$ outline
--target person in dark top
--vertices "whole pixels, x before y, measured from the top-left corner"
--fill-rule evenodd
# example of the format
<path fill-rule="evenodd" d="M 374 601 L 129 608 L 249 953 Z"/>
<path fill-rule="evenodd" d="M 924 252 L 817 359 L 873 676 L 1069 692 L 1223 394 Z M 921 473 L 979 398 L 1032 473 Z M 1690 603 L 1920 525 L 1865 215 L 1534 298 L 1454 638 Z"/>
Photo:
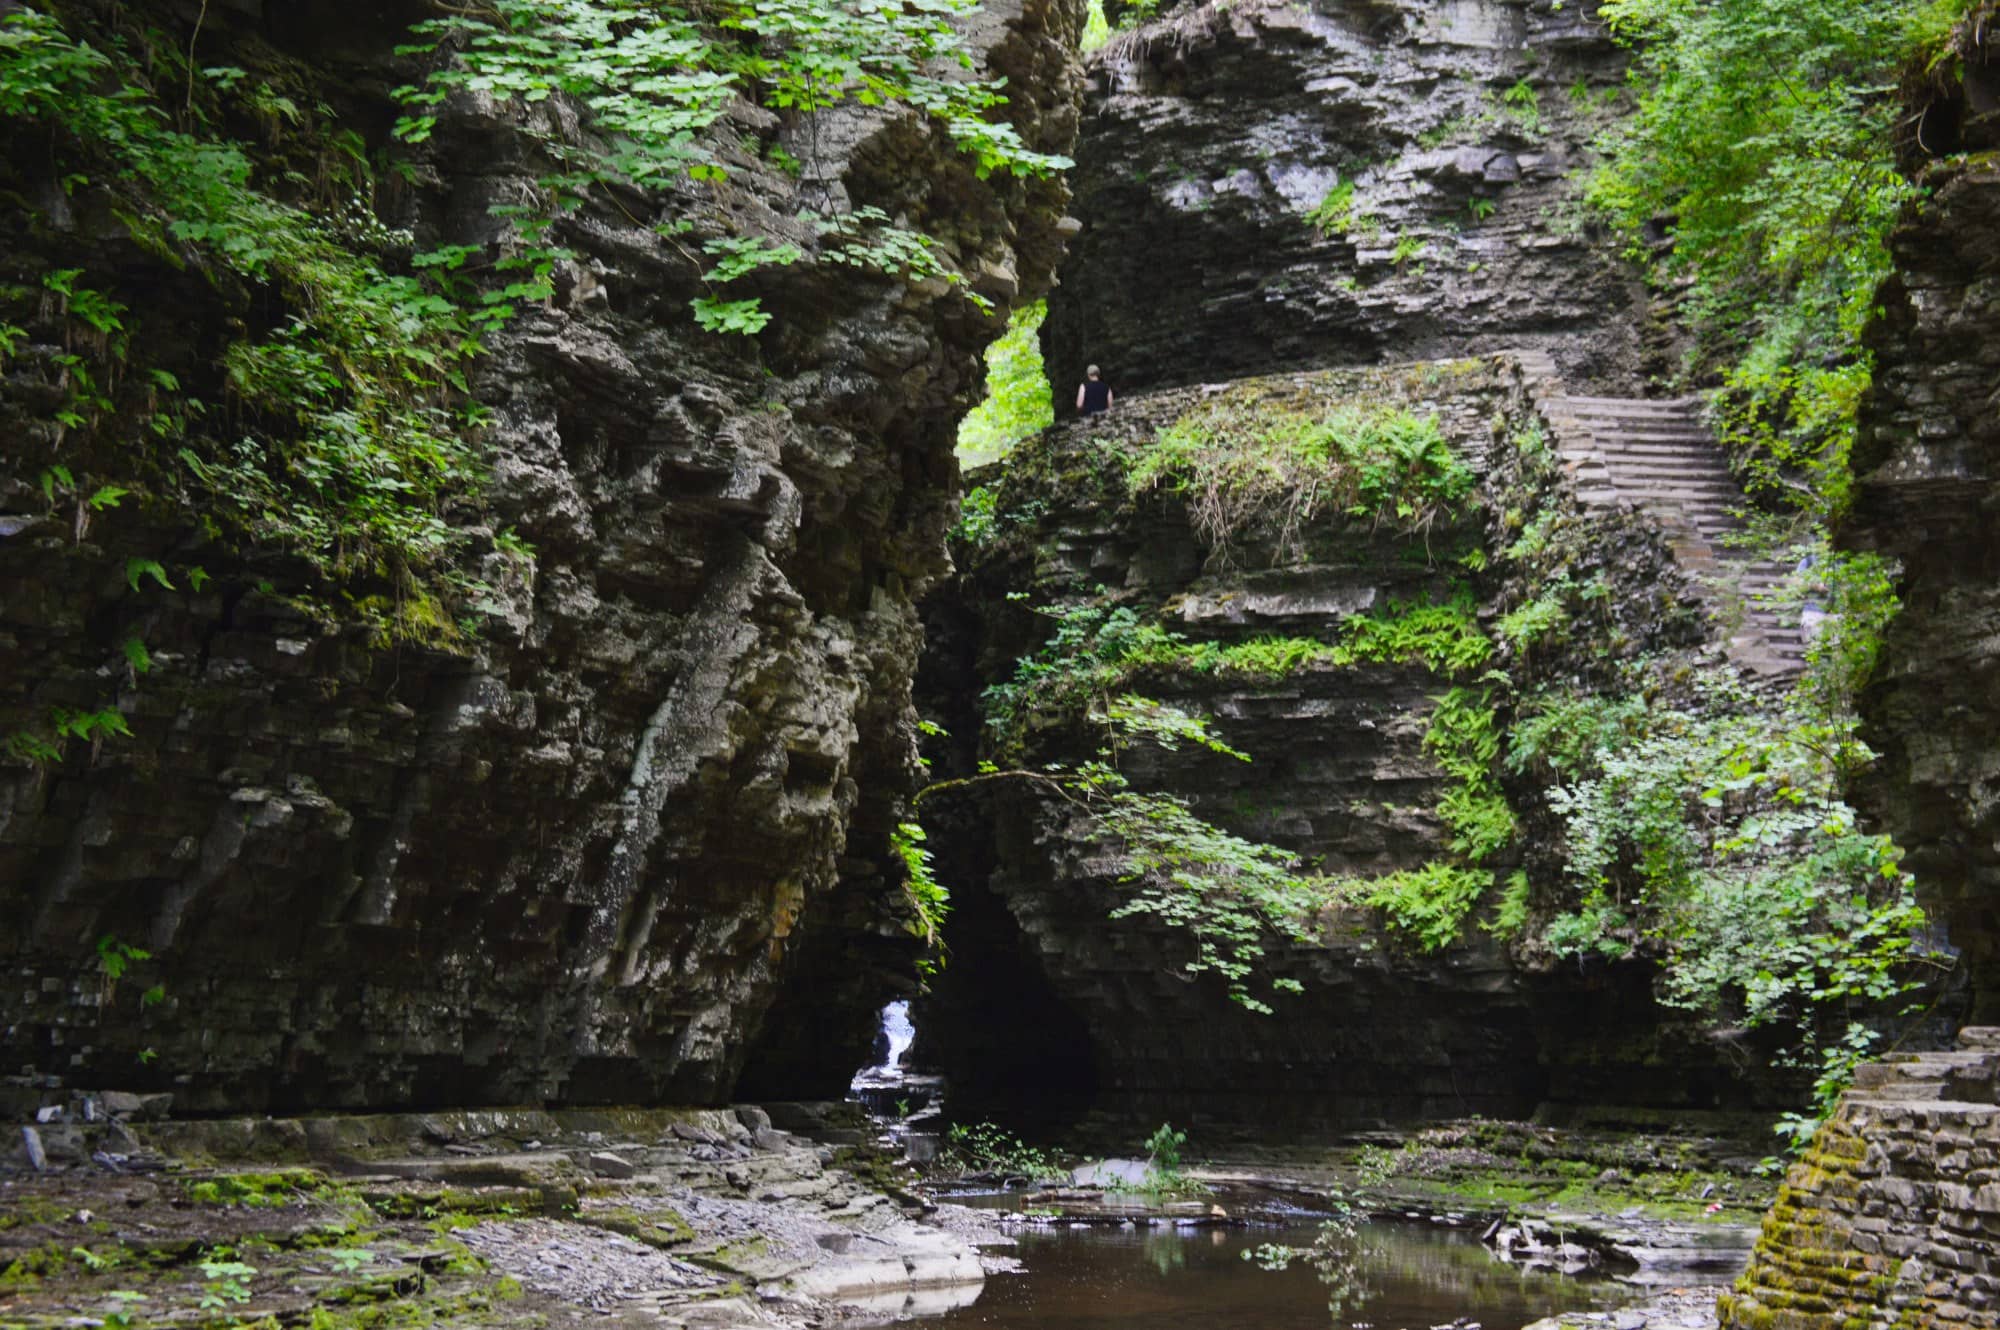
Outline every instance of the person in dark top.
<path fill-rule="evenodd" d="M 1093 364 L 1087 367 L 1086 380 L 1078 386 L 1075 406 L 1080 415 L 1089 415 L 1107 411 L 1113 403 L 1114 395 L 1109 385 L 1101 380 L 1099 367 Z"/>

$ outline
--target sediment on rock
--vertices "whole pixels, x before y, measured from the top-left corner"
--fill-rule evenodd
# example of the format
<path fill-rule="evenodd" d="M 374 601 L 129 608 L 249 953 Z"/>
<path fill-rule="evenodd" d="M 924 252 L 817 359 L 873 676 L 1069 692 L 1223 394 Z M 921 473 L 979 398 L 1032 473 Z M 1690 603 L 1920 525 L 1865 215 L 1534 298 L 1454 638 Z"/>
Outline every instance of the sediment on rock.
<path fill-rule="evenodd" d="M 0 1228 L 0 1320 L 13 1327 L 58 1327 L 117 1311 L 145 1324 L 176 1324 L 221 1301 L 241 1323 L 267 1318 L 335 1327 L 396 1323 L 473 1327 L 530 1322 L 551 1327 L 637 1325 L 725 1330 L 815 1325 L 859 1307 L 890 1312 L 918 1295 L 946 1305 L 975 1297 L 984 1279 L 980 1247 L 1009 1245 L 993 1224 L 958 1214 L 950 1231 L 913 1220 L 889 1197 L 823 1162 L 821 1147 L 773 1128 L 763 1110 L 746 1105 L 733 1111 L 507 1111 L 117 1125 L 69 1120 L 45 1124 L 52 1171 L 24 1176 L 3 1162 L 8 1223 Z"/>

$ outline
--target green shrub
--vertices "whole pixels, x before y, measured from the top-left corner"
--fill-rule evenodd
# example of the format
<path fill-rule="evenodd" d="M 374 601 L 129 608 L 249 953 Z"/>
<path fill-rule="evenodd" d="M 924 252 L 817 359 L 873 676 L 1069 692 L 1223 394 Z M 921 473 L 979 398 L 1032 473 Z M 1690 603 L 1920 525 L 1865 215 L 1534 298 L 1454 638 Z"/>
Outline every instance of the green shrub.
<path fill-rule="evenodd" d="M 1545 796 L 1563 826 L 1564 886 L 1543 940 L 1559 955 L 1658 956 L 1663 1000 L 1718 1018 L 1747 1023 L 1806 1023 L 1817 1003 L 1886 999 L 1906 986 L 1911 965 L 1924 959 L 1918 941 L 1922 918 L 1898 849 L 1888 837 L 1864 833 L 1840 793 L 1841 774 L 1866 758 L 1848 723 L 1827 723 L 1793 705 L 1773 705 L 1723 672 L 1700 677 L 1695 706 L 1629 698 L 1593 703 L 1578 699 L 1537 699 L 1518 766 L 1540 761 L 1568 777 Z"/>
<path fill-rule="evenodd" d="M 1225 397 L 1198 405 L 1159 433 L 1154 446 L 1131 459 L 1126 480 L 1134 494 L 1166 483 L 1187 499 L 1198 532 L 1212 548 L 1226 551 L 1253 529 L 1271 538 L 1280 559 L 1301 556 L 1304 527 L 1329 508 L 1417 534 L 1459 513 L 1475 487 L 1476 477 L 1445 438 L 1436 421 L 1399 408 L 1340 406 L 1318 412 Z"/>
<path fill-rule="evenodd" d="M 1353 221 L 1357 186 L 1354 180 L 1336 180 L 1317 204 L 1306 215 L 1307 220 L 1322 236 L 1329 237 L 1347 230 Z"/>

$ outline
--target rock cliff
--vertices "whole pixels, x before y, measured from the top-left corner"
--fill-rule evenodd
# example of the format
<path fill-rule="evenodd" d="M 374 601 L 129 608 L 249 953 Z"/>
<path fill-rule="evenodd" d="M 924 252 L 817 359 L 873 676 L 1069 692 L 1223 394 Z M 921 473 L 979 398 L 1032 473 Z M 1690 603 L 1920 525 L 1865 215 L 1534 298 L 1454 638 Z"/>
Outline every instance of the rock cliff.
<path fill-rule="evenodd" d="M 1644 291 L 1585 220 L 1580 196 L 1590 137 L 1618 114 L 1625 60 L 1596 17 L 1597 4 L 1543 0 L 1482 0 L 1444 5 L 1317 0 L 1310 4 L 1252 3 L 1185 5 L 1119 36 L 1092 57 L 1074 185 L 1081 232 L 1067 253 L 1042 336 L 1059 403 L 1093 361 L 1120 392 L 1294 368 L 1530 347 L 1551 352 L 1575 388 L 1629 389 L 1639 378 L 1649 347 Z"/>
<path fill-rule="evenodd" d="M 1925 177 L 1930 193 L 1893 236 L 1897 272 L 1883 292 L 1883 313 L 1871 336 L 1879 371 L 1862 411 L 1854 511 L 1841 536 L 1844 544 L 1893 556 L 1901 565 L 1902 612 L 1889 629 L 1877 678 L 1861 699 L 1865 739 L 1882 754 L 1857 797 L 1908 850 L 1910 867 L 1929 890 L 1974 987 L 1975 1020 L 1990 1021 L 2000 1009 L 2000 897 L 2000 748 L 2000 540 L 1993 517 L 2000 500 L 2000 422 L 1994 393 L 2000 382 L 2000 229 L 2000 154 L 1987 150 L 1942 163 Z"/>
<path fill-rule="evenodd" d="M 1317 915 L 1305 936 L 1262 935 L 1259 971 L 1300 990 L 1270 994 L 1271 1015 L 1233 1003 L 1217 975 L 1188 973 L 1198 944 L 1163 914 L 1115 914 L 1133 898 L 1126 862 L 1092 819 L 1032 781 L 976 776 L 981 726 L 996 715 L 979 686 L 1005 683 L 1051 628 L 1032 606 L 1085 600 L 1170 627 L 1192 648 L 1245 648 L 1278 637 L 1342 643 L 1362 620 L 1390 621 L 1417 605 L 1464 604 L 1466 632 L 1546 590 L 1550 571 L 1500 557 L 1532 512 L 1568 575 L 1603 586 L 1579 603 L 1573 640 L 1499 656 L 1521 685 L 1615 669 L 1618 660 L 1702 641 L 1700 620 L 1660 533 L 1632 512 L 1583 506 L 1548 444 L 1535 392 L 1510 357 L 1275 376 L 1125 399 L 1113 414 L 1056 427 L 977 480 L 980 521 L 953 542 L 960 575 L 925 605 L 930 641 L 918 704 L 952 734 L 933 755 L 937 775 L 973 779 L 926 797 L 922 811 L 956 907 L 947 935 L 951 960 L 915 1013 L 925 1053 L 948 1070 L 957 1096 L 1048 1105 L 1063 1093 L 1119 1111 L 1315 1127 L 1529 1112 L 1542 1103 L 1708 1108 L 1778 1101 L 1778 1086 L 1735 1067 L 1686 1020 L 1655 1005 L 1646 963 L 1547 966 L 1511 953 L 1494 930 L 1513 850 L 1480 868 L 1488 885 L 1449 945 L 1427 951 L 1393 915 L 1354 896 Z M 1264 667 L 1218 665 L 1173 651 L 1110 684 L 1207 718 L 1248 763 L 1191 746 L 1118 745 L 1117 764 L 1135 788 L 1166 790 L 1227 832 L 1276 845 L 1322 874 L 1364 883 L 1454 860 L 1451 798 L 1463 792 L 1437 721 L 1447 700 L 1478 710 L 1484 660 L 1459 667 L 1405 649 L 1374 658 L 1323 656 Z M 1398 410 L 1429 418 L 1482 480 L 1469 504 L 1417 531 L 1368 512 L 1324 512 L 1286 539 L 1269 524 L 1219 546 L 1185 490 L 1129 484 L 1162 429 L 1219 408 L 1253 432 L 1261 411 Z M 1085 759 L 1105 737 L 1084 707 L 1031 713 L 998 750 L 1020 768 Z"/>
<path fill-rule="evenodd" d="M 255 292 L 213 289 L 168 263 L 88 189 L 66 201 L 29 135 L 9 136 L 0 171 L 10 196 L 37 202 L 8 216 L 0 266 L 28 341 L 5 360 L 1 397 L 0 537 L 0 717 L 17 726 L 54 708 L 115 707 L 132 735 L 70 745 L 60 762 L 0 765 L 0 961 L 13 995 L 3 1039 L 10 1087 L 27 1100 L 64 1086 L 172 1087 L 187 1110 L 714 1099 L 728 1095 L 748 1062 L 795 1094 L 827 1089 L 867 1059 L 873 1006 L 911 981 L 914 945 L 888 839 L 915 774 L 909 683 L 921 637 L 913 600 L 940 572 L 957 483 L 952 430 L 980 388 L 978 354 L 1018 292 L 1043 288 L 1056 257 L 1063 186 L 983 178 L 919 117 L 829 113 L 820 133 L 741 103 L 725 119 L 728 183 L 682 182 L 668 200 L 605 196 L 559 223 L 558 296 L 495 334 L 469 388 L 487 411 L 488 484 L 453 520 L 481 535 L 484 617 L 460 645 L 381 647 L 340 619 L 299 609 L 309 581 L 284 553 L 228 540 L 161 480 L 172 455 L 129 445 L 146 408 L 129 389 L 94 436 L 65 435 L 49 421 L 63 390 L 64 320 L 19 298 L 56 269 L 77 269 L 131 309 L 130 359 L 223 402 L 214 352 L 230 326 L 260 316 Z M 254 70 L 373 152 L 386 144 L 390 86 L 411 76 L 392 50 L 423 6 L 216 5 L 197 31 L 185 6 L 73 6 L 83 23 L 155 22 L 166 47 Z M 953 267 L 998 306 L 985 315 L 956 288 L 806 264 L 758 279 L 776 322 L 758 339 L 697 332 L 686 304 L 700 289 L 702 237 L 746 229 L 781 235 L 804 190 L 878 208 L 938 236 Z M 503 104 L 463 95 L 445 103 L 432 143 L 380 198 L 386 222 L 433 244 L 493 245 L 492 203 L 529 196 L 542 164 Z M 1061 153 L 1071 142 L 1079 5 L 989 4 L 969 39 L 980 62 L 1008 78 L 1009 114 L 1034 148 Z M 56 466 L 118 475 L 133 495 L 101 514 L 50 503 L 43 475 Z M 143 677 L 120 647 L 138 635 L 150 656 Z M 695 218 L 686 241 L 654 214 Z M 788 144 L 806 177 L 780 170 Z"/>

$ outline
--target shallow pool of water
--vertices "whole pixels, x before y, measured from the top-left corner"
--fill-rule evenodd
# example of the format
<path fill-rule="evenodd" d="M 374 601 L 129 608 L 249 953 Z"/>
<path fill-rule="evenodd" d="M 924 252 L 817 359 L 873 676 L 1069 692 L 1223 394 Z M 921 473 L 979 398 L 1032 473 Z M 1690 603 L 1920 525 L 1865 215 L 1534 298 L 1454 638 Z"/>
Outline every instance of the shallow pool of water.
<path fill-rule="evenodd" d="M 1330 1314 L 1326 1286 L 1302 1259 L 1283 1271 L 1266 1271 L 1242 1253 L 1263 1243 L 1308 1246 L 1318 1231 L 1315 1224 L 1245 1229 L 1067 1228 L 1023 1231 L 1016 1254 L 1024 1262 L 1024 1272 L 990 1277 L 976 1301 L 942 1314 L 899 1324 L 924 1330 L 959 1330 L 966 1327 L 1033 1327 L 1037 1330 L 1329 1330 L 1419 1330 L 1470 1319 L 1486 1330 L 1514 1330 L 1558 1311 L 1615 1306 L 1634 1298 L 1634 1290 L 1609 1281 L 1587 1281 L 1527 1272 L 1493 1259 L 1471 1233 L 1422 1223 L 1375 1223 L 1364 1226 L 1363 1297 Z"/>

